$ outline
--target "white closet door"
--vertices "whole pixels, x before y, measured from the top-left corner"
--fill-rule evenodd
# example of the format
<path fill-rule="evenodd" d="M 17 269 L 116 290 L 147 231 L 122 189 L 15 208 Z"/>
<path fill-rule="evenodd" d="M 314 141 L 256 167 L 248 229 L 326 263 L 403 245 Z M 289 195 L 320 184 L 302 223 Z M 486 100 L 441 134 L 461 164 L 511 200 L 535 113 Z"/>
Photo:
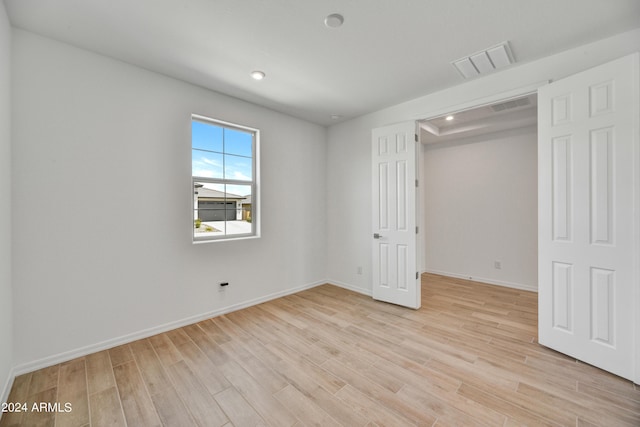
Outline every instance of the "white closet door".
<path fill-rule="evenodd" d="M 539 90 L 539 316 L 539 343 L 626 378 L 639 382 L 640 355 L 637 351 L 640 299 L 638 270 L 640 259 L 638 247 L 640 218 L 638 213 L 640 144 L 638 134 L 639 110 L 639 56 L 634 54 L 557 81 Z"/>

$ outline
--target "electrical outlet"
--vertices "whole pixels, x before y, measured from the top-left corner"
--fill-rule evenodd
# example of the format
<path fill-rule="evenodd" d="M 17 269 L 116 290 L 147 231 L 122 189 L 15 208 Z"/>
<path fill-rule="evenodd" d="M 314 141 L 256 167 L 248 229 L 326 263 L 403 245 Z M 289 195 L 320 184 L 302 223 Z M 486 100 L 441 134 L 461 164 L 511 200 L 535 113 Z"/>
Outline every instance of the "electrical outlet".
<path fill-rule="evenodd" d="M 357 269 L 357 273 L 358 275 L 362 275 L 363 274 L 363 270 L 361 266 L 358 266 Z"/>
<path fill-rule="evenodd" d="M 497 260 L 495 261 L 494 262 L 494 268 L 497 269 L 501 269 L 501 261 Z"/>

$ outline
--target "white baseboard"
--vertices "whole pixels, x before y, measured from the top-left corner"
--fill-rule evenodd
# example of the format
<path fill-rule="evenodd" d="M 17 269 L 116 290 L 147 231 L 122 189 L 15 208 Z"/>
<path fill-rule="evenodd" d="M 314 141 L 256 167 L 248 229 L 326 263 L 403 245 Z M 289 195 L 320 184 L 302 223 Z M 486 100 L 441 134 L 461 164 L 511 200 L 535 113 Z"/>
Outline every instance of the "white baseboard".
<path fill-rule="evenodd" d="M 364 295 L 371 296 L 372 296 L 372 290 L 370 289 L 366 289 L 338 281 L 329 279 L 327 282 L 328 283 L 335 286 L 339 287 L 359 293 Z"/>
<path fill-rule="evenodd" d="M 455 273 L 441 271 L 435 270 L 427 269 L 422 272 L 426 273 L 430 273 L 450 277 L 463 279 L 494 285 L 512 288 L 522 290 L 534 292 L 538 292 L 537 287 L 532 286 L 523 284 L 497 280 Z"/>
<path fill-rule="evenodd" d="M 83 347 L 54 355 L 16 366 L 11 370 L 13 374 L 10 379 L 11 384 L 16 376 L 51 366 L 93 353 L 97 352 L 142 339 L 198 322 L 265 302 L 312 288 L 328 282 L 323 280 L 318 282 L 312 283 L 278 292 L 229 306 L 208 312 L 164 324 Z"/>

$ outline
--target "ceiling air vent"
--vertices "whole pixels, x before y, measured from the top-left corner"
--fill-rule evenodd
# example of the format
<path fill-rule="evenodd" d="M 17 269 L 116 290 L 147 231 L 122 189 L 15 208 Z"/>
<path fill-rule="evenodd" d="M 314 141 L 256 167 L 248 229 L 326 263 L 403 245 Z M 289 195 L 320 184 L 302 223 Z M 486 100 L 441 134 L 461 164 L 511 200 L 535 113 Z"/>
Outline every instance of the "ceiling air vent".
<path fill-rule="evenodd" d="M 469 78 L 488 73 L 507 66 L 514 62 L 513 56 L 510 49 L 507 41 L 502 43 L 464 57 L 452 62 L 453 65 L 463 78 Z"/>
<path fill-rule="evenodd" d="M 521 98 L 501 103 L 492 105 L 491 106 L 494 112 L 498 112 L 514 108 L 526 106 L 531 104 L 531 103 L 528 97 L 524 97 L 526 98 Z"/>

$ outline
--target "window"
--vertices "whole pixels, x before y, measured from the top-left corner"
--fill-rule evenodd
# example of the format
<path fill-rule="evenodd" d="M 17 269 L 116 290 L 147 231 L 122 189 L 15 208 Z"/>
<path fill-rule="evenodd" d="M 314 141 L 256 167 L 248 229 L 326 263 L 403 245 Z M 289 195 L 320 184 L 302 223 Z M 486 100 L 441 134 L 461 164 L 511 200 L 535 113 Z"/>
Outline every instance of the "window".
<path fill-rule="evenodd" d="M 193 202 L 193 242 L 252 237 L 258 236 L 257 183 L 259 130 L 223 122 L 196 115 L 192 115 L 192 180 Z"/>

